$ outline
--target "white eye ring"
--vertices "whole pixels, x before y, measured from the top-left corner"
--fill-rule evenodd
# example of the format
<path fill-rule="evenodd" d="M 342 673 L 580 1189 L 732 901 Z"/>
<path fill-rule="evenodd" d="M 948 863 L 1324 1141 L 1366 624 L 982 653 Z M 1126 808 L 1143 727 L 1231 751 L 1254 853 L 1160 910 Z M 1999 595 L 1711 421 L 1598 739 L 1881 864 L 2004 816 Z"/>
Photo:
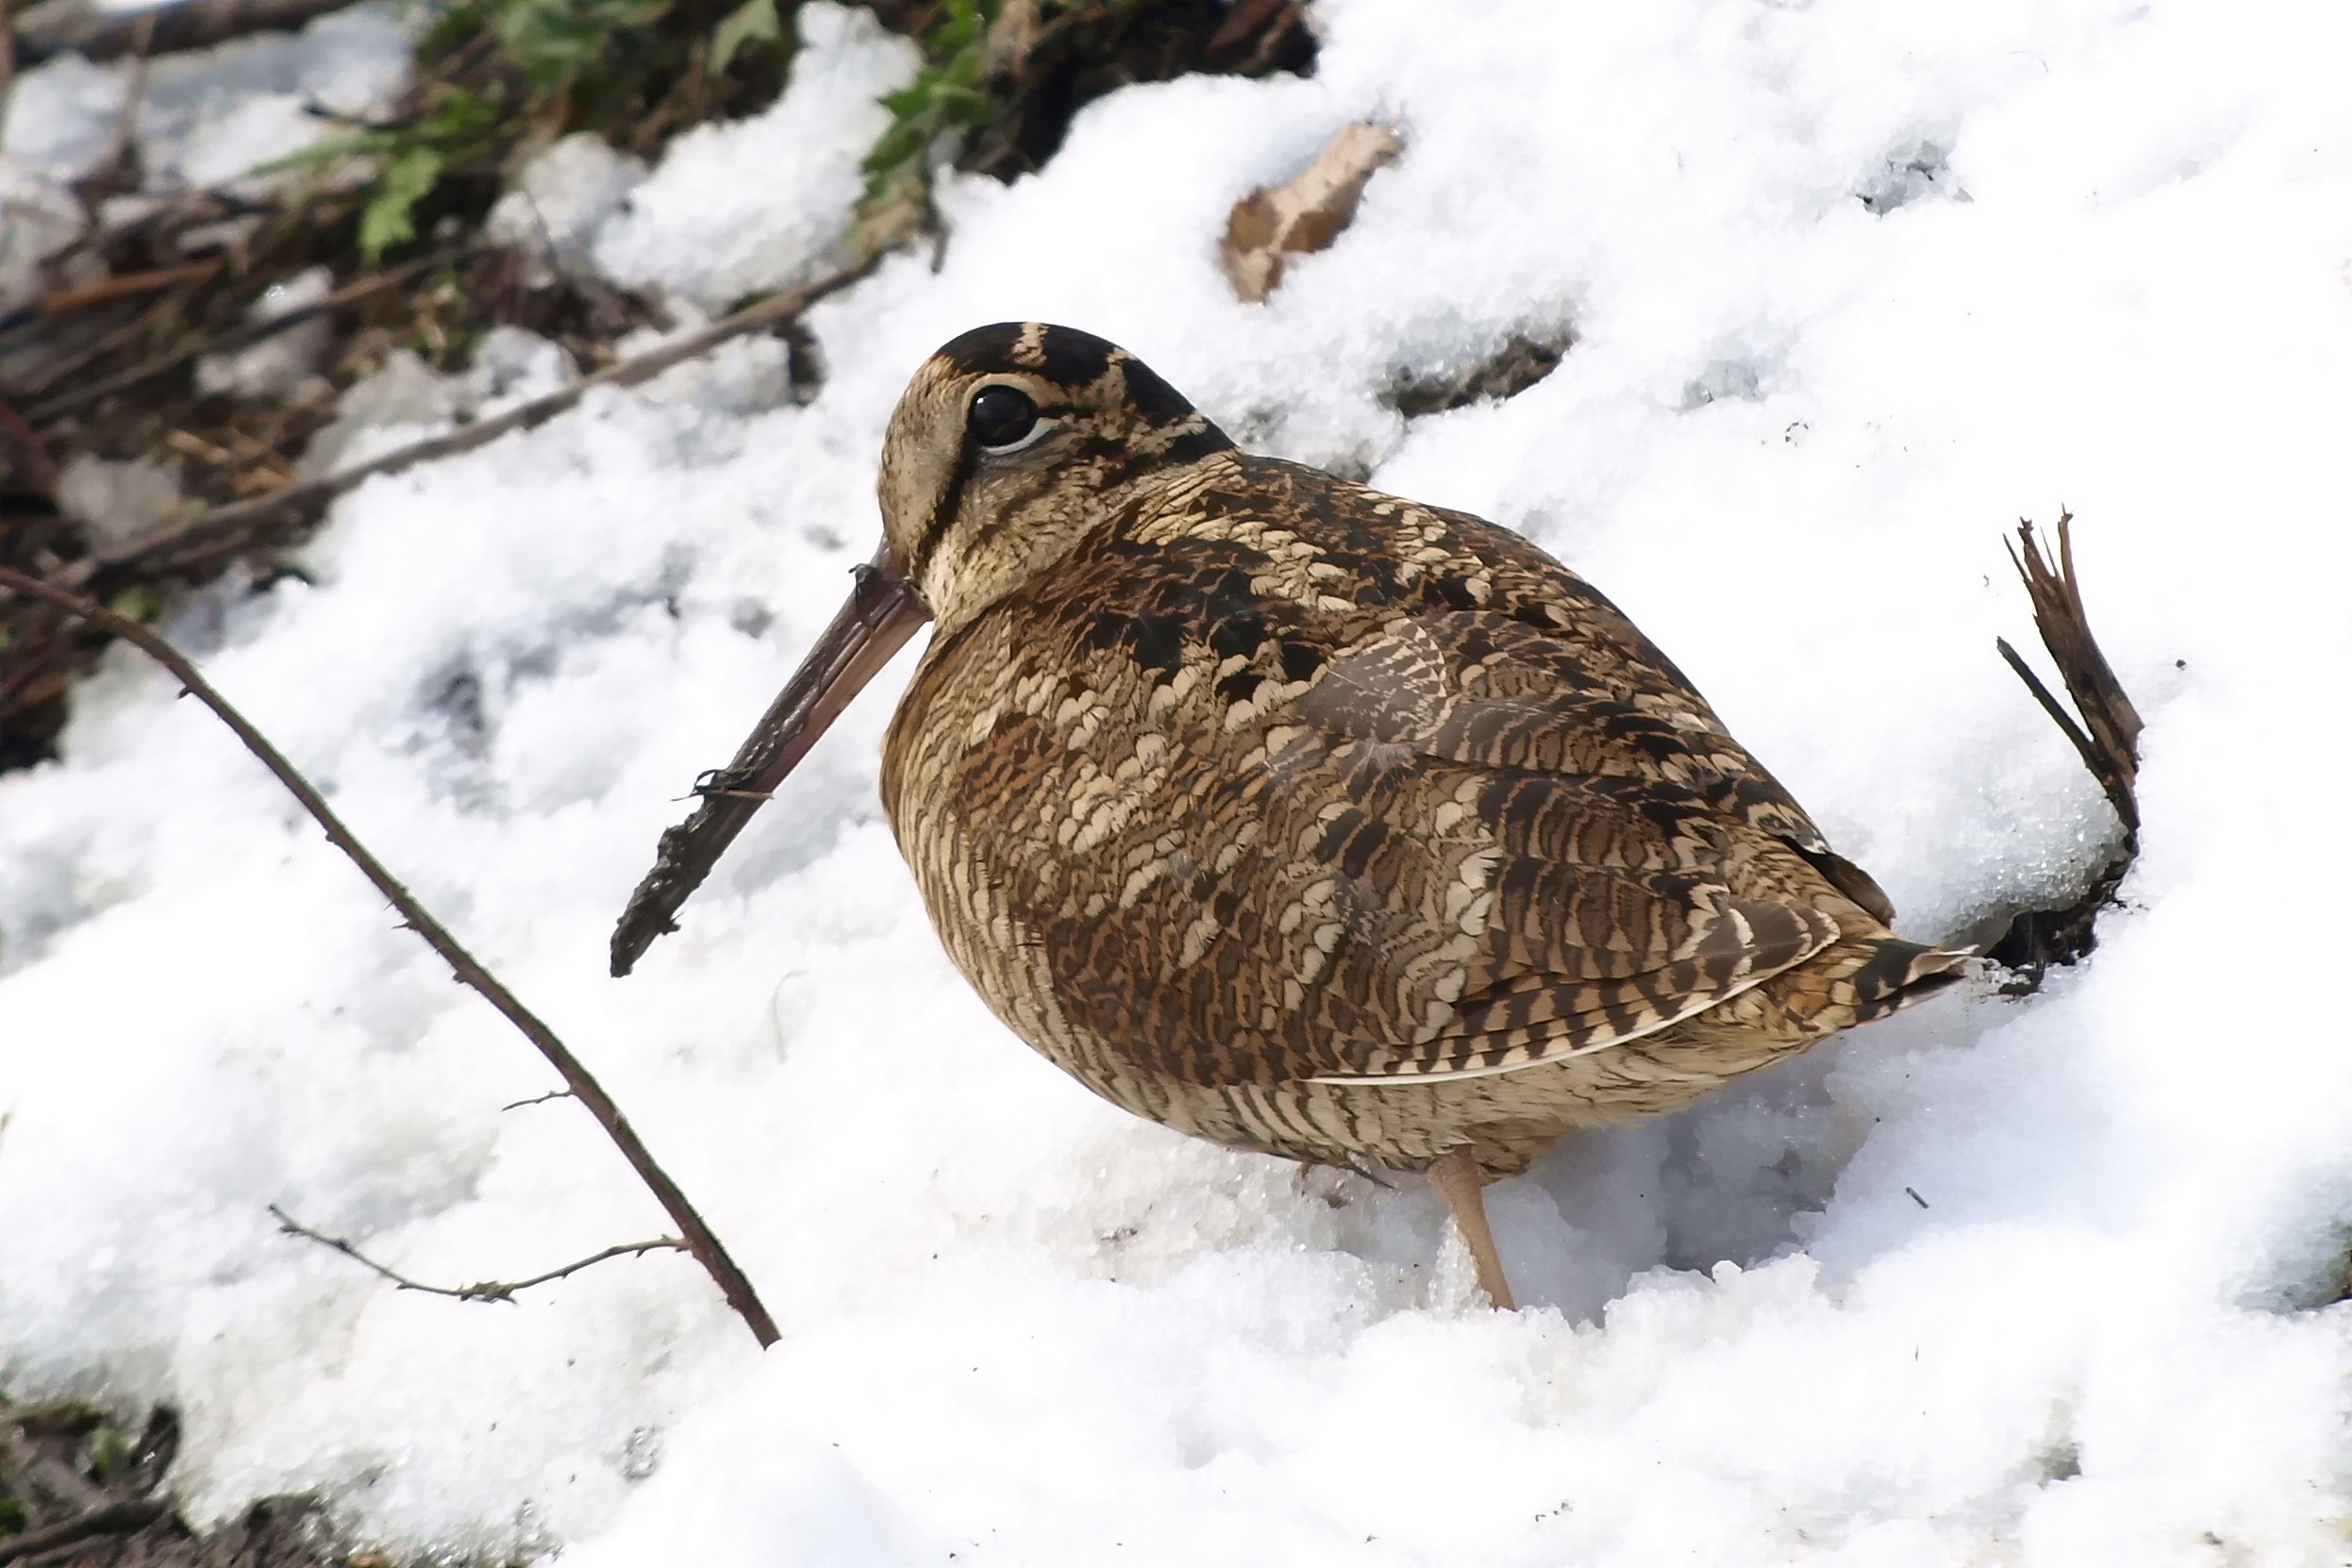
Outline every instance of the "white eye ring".
<path fill-rule="evenodd" d="M 1061 423 L 1059 419 L 1040 414 L 1029 432 L 1017 441 L 1001 446 L 986 446 L 981 449 L 985 456 L 997 457 L 1018 453 L 1032 445 L 1050 430 Z"/>

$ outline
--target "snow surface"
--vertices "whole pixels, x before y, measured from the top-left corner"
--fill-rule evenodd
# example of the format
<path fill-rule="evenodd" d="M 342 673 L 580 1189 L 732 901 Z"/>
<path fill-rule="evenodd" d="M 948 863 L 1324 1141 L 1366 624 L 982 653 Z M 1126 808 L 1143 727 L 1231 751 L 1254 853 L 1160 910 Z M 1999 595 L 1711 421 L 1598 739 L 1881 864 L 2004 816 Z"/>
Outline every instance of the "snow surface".
<path fill-rule="evenodd" d="M 178 1480 L 198 1517 L 275 1490 L 319 1487 L 358 1535 L 401 1548 L 562 1549 L 566 1564 L 2340 1564 L 2352 1560 L 2352 1309 L 2337 1304 L 2352 1206 L 2352 1044 L 2341 1021 L 2333 862 L 2347 652 L 2344 432 L 2352 424 L 2352 12 L 2318 4 L 1463 3 L 1322 0 L 1318 77 L 1131 87 L 1089 108 L 1043 175 L 946 185 L 944 259 L 907 255 L 811 314 L 830 380 L 804 408 L 762 340 L 475 454 L 359 489 L 306 554 L 317 582 L 203 594 L 171 626 L 386 859 L 590 1060 L 761 1287 L 785 1337 L 764 1357 L 684 1259 L 615 1262 L 499 1308 L 420 1298 L 272 1228 L 272 1201 L 426 1279 L 513 1276 L 661 1229 L 659 1214 L 574 1107 L 498 1108 L 551 1087 L 535 1057 L 434 962 L 215 723 L 121 650 L 81 692 L 61 763 L 0 779 L 0 1351 L 10 1393 L 177 1403 L 188 1425 Z M 1521 526 L 1615 595 L 1928 936 L 2079 876 L 2112 829 L 2077 763 L 1990 648 L 2031 637 L 2000 533 L 2071 504 L 2093 616 L 2145 716 L 2145 852 L 2093 959 L 2026 1003 L 1964 995 L 1877 1026 L 1672 1120 L 1574 1140 L 1491 1199 L 1526 1312 L 1479 1310 L 1434 1196 L 1197 1144 L 1102 1106 L 993 1025 L 940 955 L 876 809 L 876 751 L 903 661 L 823 745 L 630 980 L 604 977 L 607 931 L 694 772 L 726 758 L 833 607 L 877 529 L 870 487 L 884 417 L 912 367 L 959 329 L 1033 316 L 1125 342 L 1247 442 Z M 692 306 L 818 265 L 847 219 L 848 182 L 808 178 L 787 140 L 742 128 L 680 143 L 592 254 Z M 1232 302 L 1212 256 L 1226 208 L 1367 114 L 1408 136 L 1348 233 L 1259 308 Z M 812 6 L 793 89 L 767 120 L 853 148 L 904 55 L 859 17 Z M 1511 402 L 1402 423 L 1376 389 L 1564 325 L 1578 341 L 1554 375 Z M 382 418 L 449 417 L 411 388 Z"/>
<path fill-rule="evenodd" d="M 358 178 L 351 167 L 293 169 L 255 175 L 255 167 L 350 133 L 352 124 L 388 112 L 408 75 L 407 35 L 379 4 L 320 16 L 295 34 L 261 34 L 206 50 L 150 60 L 129 133 L 148 194 L 220 189 L 249 195 L 293 189 L 312 178 Z M 0 312 L 35 300 L 47 290 L 39 264 L 79 236 L 85 223 L 70 184 L 103 160 L 112 144 L 135 72 L 130 60 L 96 66 L 77 55 L 64 55 L 15 77 L 0 108 Z"/>
<path fill-rule="evenodd" d="M 137 130 L 147 189 L 256 191 L 294 187 L 335 171 L 301 168 L 257 175 L 250 171 L 323 141 L 341 137 L 389 111 L 408 75 L 407 36 L 382 4 L 323 15 L 295 34 L 264 34 L 228 43 L 196 57 L 167 57 L 150 63 Z"/>

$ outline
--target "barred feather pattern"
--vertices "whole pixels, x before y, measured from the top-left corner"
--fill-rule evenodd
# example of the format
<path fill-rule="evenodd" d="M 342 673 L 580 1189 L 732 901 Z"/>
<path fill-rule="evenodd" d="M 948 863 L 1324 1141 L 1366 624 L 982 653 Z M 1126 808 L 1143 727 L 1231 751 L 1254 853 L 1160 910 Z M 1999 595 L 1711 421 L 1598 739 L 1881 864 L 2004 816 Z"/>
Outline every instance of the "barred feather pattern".
<path fill-rule="evenodd" d="M 1967 958 L 1894 938 L 1884 893 L 1830 848 L 1795 801 L 1734 739 L 1674 665 L 1595 589 L 1510 530 L 1236 448 L 1194 412 L 1120 350 L 1062 344 L 1057 359 L 1087 463 L 1024 475 L 1017 511 L 926 524 L 937 559 L 974 563 L 1017 538 L 1044 562 L 996 574 L 1018 589 L 959 599 L 952 574 L 928 580 L 942 626 L 892 722 L 882 782 L 893 826 L 948 953 L 1008 1027 L 1127 1110 L 1209 1139 L 1315 1161 L 1413 1168 L 1465 1144 L 1490 1175 L 1518 1171 L 1568 1127 L 1680 1109 L 1722 1082 L 1921 998 L 1959 976 Z M 943 405 L 995 361 L 1044 360 L 1055 327 L 949 350 L 928 367 Z M 904 404 L 892 441 L 920 435 Z"/>

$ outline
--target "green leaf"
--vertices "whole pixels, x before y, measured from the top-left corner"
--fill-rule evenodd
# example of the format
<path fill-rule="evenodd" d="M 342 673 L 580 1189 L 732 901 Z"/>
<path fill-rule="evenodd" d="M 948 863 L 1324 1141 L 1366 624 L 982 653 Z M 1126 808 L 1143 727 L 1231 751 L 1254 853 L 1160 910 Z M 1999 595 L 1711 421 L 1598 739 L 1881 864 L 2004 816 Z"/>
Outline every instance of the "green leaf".
<path fill-rule="evenodd" d="M 597 59 L 605 51 L 615 28 L 643 25 L 668 9 L 668 0 L 515 0 L 499 23 L 500 37 L 510 58 L 535 81 L 544 86 Z"/>
<path fill-rule="evenodd" d="M 497 109 L 462 87 L 451 86 L 440 105 L 419 125 L 419 134 L 425 139 L 446 142 L 459 140 L 490 128 L 497 120 Z"/>
<path fill-rule="evenodd" d="M 741 46 L 749 42 L 775 42 L 782 38 L 782 30 L 775 0 L 748 0 L 729 14 L 713 32 L 710 72 L 714 75 L 724 73 Z"/>
<path fill-rule="evenodd" d="M 930 132 L 926 126 L 906 122 L 892 127 L 879 139 L 861 163 L 861 171 L 870 174 L 882 174 L 908 160 L 927 146 Z"/>
<path fill-rule="evenodd" d="M 95 1478 L 103 1486 L 112 1486 L 127 1470 L 135 1451 L 135 1445 L 127 1434 L 107 1423 L 97 1427 L 88 1439 L 88 1459 Z"/>
<path fill-rule="evenodd" d="M 415 238 L 411 209 L 435 187 L 445 164 L 442 153 L 429 146 L 411 146 L 392 159 L 378 178 L 375 190 L 362 212 L 359 234 L 360 246 L 369 262 L 375 262 L 388 247 Z"/>
<path fill-rule="evenodd" d="M 425 31 L 416 45 L 415 51 L 419 60 L 437 61 L 470 41 L 490 25 L 492 13 L 499 8 L 497 0 L 460 0 L 460 2 L 434 9 Z"/>
<path fill-rule="evenodd" d="M 343 157 L 384 152 L 395 146 L 401 139 L 401 133 L 389 131 L 371 131 L 343 137 L 330 138 L 275 158 L 255 165 L 250 173 L 258 175 L 275 173 L 316 164 Z"/>
<path fill-rule="evenodd" d="M 910 180 L 917 200 L 926 182 L 921 161 L 935 141 L 949 131 L 970 132 L 986 126 L 1001 110 L 980 87 L 988 29 L 996 21 L 1000 0 L 946 0 L 940 19 L 924 42 L 929 63 L 908 87 L 881 95 L 878 101 L 893 119 L 859 164 L 868 178 L 864 200 L 867 205 L 906 199 L 905 183 Z"/>
<path fill-rule="evenodd" d="M 119 592 L 108 604 L 116 613 L 142 623 L 152 621 L 160 611 L 162 600 L 151 587 L 135 585 Z"/>
<path fill-rule="evenodd" d="M 391 155 L 394 161 L 420 145 L 437 143 L 445 148 L 495 126 L 497 109 L 461 88 L 451 88 L 445 99 L 429 114 L 408 125 L 330 138 L 255 166 L 250 172 L 259 175 L 317 165 L 348 157 Z"/>
<path fill-rule="evenodd" d="M 509 10 L 500 23 L 500 39 L 509 58 L 534 81 L 545 84 L 589 61 L 601 51 L 605 31 L 569 6 L 539 0 L 525 0 Z"/>

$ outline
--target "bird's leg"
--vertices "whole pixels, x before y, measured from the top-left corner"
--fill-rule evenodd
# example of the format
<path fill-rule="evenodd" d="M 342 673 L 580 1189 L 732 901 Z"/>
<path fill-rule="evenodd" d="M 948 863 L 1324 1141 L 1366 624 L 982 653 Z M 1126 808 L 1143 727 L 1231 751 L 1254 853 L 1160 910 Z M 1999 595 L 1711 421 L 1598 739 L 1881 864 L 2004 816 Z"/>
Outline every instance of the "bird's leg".
<path fill-rule="evenodd" d="M 1477 1282 L 1497 1310 L 1515 1310 L 1515 1306 L 1481 1201 L 1484 1177 L 1467 1148 L 1459 1148 L 1433 1160 L 1426 1168 L 1426 1176 L 1446 1200 L 1454 1223 L 1476 1264 Z"/>

